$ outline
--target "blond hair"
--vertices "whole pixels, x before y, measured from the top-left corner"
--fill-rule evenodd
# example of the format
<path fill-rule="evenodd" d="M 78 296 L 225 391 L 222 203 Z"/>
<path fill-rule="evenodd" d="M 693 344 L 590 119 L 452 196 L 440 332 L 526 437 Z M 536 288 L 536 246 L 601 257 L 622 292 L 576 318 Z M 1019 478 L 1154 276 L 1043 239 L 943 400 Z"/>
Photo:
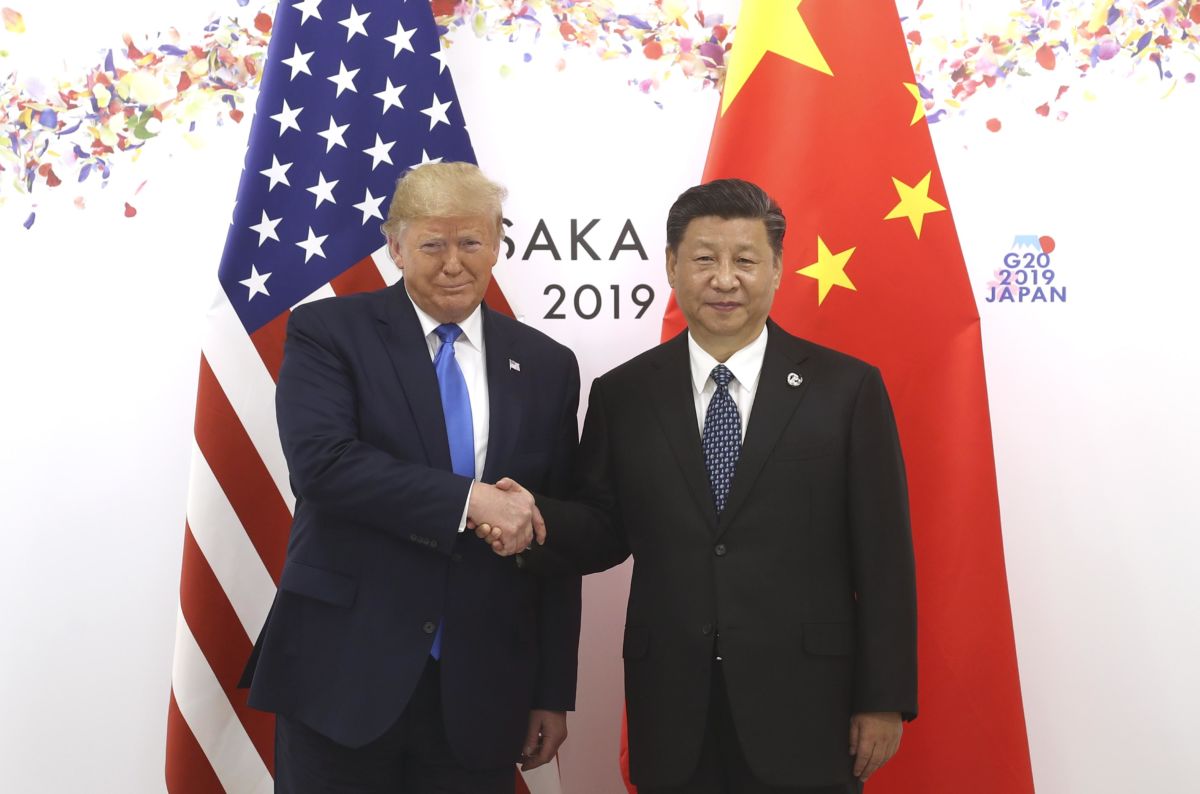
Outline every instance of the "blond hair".
<path fill-rule="evenodd" d="M 398 179 L 386 219 L 381 225 L 382 232 L 390 239 L 399 239 L 407 222 L 418 219 L 461 216 L 494 216 L 498 232 L 502 223 L 502 203 L 508 192 L 504 187 L 488 179 L 476 165 L 464 162 L 427 163 L 413 168 Z"/>

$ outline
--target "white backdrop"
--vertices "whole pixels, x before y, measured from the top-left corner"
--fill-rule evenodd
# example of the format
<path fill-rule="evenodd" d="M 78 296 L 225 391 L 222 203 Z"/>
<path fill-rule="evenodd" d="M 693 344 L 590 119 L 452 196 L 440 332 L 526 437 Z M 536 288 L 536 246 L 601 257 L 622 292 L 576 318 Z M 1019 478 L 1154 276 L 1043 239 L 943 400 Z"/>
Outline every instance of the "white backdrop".
<path fill-rule="evenodd" d="M 1200 511 L 1192 492 L 1200 474 L 1197 335 L 1192 310 L 1199 283 L 1196 239 L 1200 94 L 1187 84 L 1166 98 L 1156 75 L 1098 72 L 1066 98 L 1071 117 L 1062 123 L 1031 112 L 1060 77 L 1038 74 L 971 99 L 970 113 L 945 115 L 932 131 L 982 315 L 1010 588 L 1035 780 L 1042 794 L 1097 794 L 1196 789 L 1191 734 L 1200 699 Z M 19 792 L 162 792 L 163 749 L 200 334 L 239 174 L 249 117 L 241 124 L 201 125 L 199 149 L 171 129 L 121 166 L 103 191 L 94 184 L 23 195 L 0 174 L 0 254 L 6 284 L 0 296 L 0 632 L 0 790 Z M 645 74 L 645 63 L 563 49 L 547 34 L 523 64 L 503 41 L 457 34 L 449 56 L 480 164 L 509 188 L 515 257 L 495 271 L 518 315 L 577 350 L 586 386 L 590 378 L 656 341 L 665 297 L 662 221 L 672 198 L 700 177 L 717 94 L 677 74 L 647 94 L 626 83 Z M 626 569 L 587 579 L 579 704 L 561 760 L 567 794 L 615 794 L 621 611 Z M 94 61 L 96 49 L 119 45 L 121 33 L 203 25 L 213 16 L 193 2 L 126 2 L 106 10 L 63 0 L 23 8 L 26 33 L 2 35 L 0 73 L 51 80 Z M 1069 299 L 1061 303 L 987 303 L 988 286 L 1019 234 L 1054 237 L 1053 263 Z M 925 2 L 957 26 L 981 29 L 996 22 L 999 3 Z M 623 301 L 637 283 L 651 286 L 656 300 L 639 321 L 630 302 L 611 320 L 611 285 L 620 285 Z M 587 238 L 603 259 L 570 261 L 570 223 L 601 219 Z M 595 285 L 606 302 L 594 321 L 575 317 L 571 297 L 584 284 Z M 564 261 L 542 251 L 520 258 L 539 220 L 544 220 Z M 649 257 L 626 251 L 608 258 L 627 218 Z M 549 283 L 564 286 L 566 320 L 547 319 Z M 213 11 L 247 14 L 235 1 L 211 0 Z M 122 208 L 144 180 L 133 219 Z M 24 230 L 32 199 L 38 202 L 36 223 Z M 1001 133 L 986 131 L 988 118 L 1004 119 Z M 562 56 L 566 69 L 541 68 Z"/>

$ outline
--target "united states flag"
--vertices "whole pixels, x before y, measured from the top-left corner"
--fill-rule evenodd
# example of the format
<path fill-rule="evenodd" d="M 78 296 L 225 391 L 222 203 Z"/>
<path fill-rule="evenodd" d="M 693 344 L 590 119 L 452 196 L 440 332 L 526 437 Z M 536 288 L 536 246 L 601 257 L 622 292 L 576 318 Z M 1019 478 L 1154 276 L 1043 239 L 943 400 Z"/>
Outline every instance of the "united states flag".
<path fill-rule="evenodd" d="M 201 359 L 166 749 L 166 781 L 169 792 L 266 792 L 272 790 L 273 717 L 250 709 L 236 683 L 270 607 L 282 568 L 294 502 L 274 417 L 274 392 L 288 316 L 293 306 L 317 298 L 379 288 L 395 282 L 401 275 L 383 251 L 379 228 L 396 180 L 408 167 L 437 160 L 475 160 L 429 3 L 421 0 L 287 0 L 278 7 L 232 223 L 218 272 L 220 289 L 208 315 Z M 543 766 L 527 783 L 536 792 L 558 791 L 556 768 Z M 509 310 L 494 281 L 487 300 L 495 309 Z"/>

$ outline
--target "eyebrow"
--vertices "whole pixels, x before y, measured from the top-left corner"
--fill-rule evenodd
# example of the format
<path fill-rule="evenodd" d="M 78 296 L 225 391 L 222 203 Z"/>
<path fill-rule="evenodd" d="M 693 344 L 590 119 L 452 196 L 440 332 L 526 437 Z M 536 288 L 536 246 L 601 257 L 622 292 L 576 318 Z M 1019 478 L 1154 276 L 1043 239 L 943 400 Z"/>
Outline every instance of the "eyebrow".
<path fill-rule="evenodd" d="M 694 245 L 697 247 L 705 247 L 712 248 L 716 247 L 716 244 L 709 240 L 701 238 L 694 241 Z M 735 245 L 735 250 L 741 251 L 749 249 L 752 250 L 756 247 L 754 243 L 750 242 L 740 242 Z"/>

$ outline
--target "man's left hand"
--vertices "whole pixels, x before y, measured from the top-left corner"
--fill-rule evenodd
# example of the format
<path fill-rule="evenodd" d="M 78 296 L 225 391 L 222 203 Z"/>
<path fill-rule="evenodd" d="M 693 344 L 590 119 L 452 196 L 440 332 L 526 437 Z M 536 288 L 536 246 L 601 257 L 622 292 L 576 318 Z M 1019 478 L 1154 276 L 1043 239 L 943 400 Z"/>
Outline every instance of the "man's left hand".
<path fill-rule="evenodd" d="M 526 771 L 539 767 L 552 760 L 567 736 L 566 716 L 565 712 L 560 712 L 534 709 L 530 712 L 529 727 L 523 748 L 521 770 Z"/>
<path fill-rule="evenodd" d="M 864 782 L 894 755 L 899 746 L 903 729 L 901 715 L 897 712 L 871 712 L 852 715 L 849 742 L 849 751 L 855 758 L 854 775 Z"/>

